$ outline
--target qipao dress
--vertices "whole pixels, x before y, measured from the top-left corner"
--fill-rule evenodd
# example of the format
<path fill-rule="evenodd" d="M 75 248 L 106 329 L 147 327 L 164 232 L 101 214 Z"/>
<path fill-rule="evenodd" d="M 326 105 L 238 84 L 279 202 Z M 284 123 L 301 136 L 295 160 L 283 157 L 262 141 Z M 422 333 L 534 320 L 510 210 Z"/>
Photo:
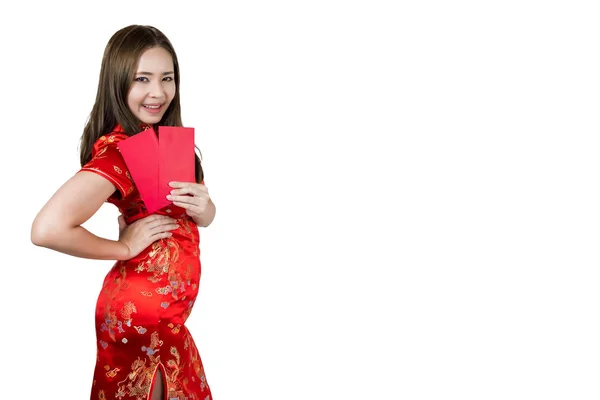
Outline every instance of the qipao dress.
<path fill-rule="evenodd" d="M 165 400 L 212 400 L 201 359 L 193 339 L 185 324 L 198 294 L 201 269 L 198 227 L 192 219 L 179 208 L 176 216 L 168 206 L 156 212 L 176 218 L 179 226 L 169 238 L 158 240 L 135 257 L 129 260 L 116 262 L 105 278 L 96 304 L 96 316 L 97 356 L 91 394 L 91 400 L 148 400 L 160 367 L 164 378 Z M 97 173 L 112 182 L 118 190 L 106 201 L 115 205 L 124 216 L 128 224 L 148 214 L 117 146 L 117 142 L 129 138 L 118 125 L 113 132 L 102 137 L 94 144 L 91 161 L 80 170 Z"/>

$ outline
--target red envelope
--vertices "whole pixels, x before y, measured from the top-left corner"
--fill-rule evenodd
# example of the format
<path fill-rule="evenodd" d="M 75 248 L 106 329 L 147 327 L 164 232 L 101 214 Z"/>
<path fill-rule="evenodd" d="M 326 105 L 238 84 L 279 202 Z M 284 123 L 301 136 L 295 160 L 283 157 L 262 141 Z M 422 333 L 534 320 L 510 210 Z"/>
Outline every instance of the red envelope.
<path fill-rule="evenodd" d="M 195 182 L 195 157 L 194 128 L 161 126 L 159 128 L 159 156 L 158 197 L 164 197 L 169 194 L 172 189 L 168 183 L 172 181 L 187 182 Z"/>
<path fill-rule="evenodd" d="M 155 161 L 158 160 L 158 139 L 153 129 L 148 129 L 117 143 L 117 145 L 131 175 L 137 189 L 146 206 L 149 214 L 161 208 L 161 206 L 158 202 L 157 189 L 156 189 L 159 164 Z"/>
<path fill-rule="evenodd" d="M 195 182 L 195 155 L 194 128 L 163 126 L 159 126 L 159 165 L 158 186 L 157 190 L 159 199 L 166 199 L 166 197 L 173 189 L 168 183 L 172 181 L 187 182 Z M 180 215 L 186 213 L 186 209 L 172 204 L 173 203 L 167 200 L 168 204 L 172 205 L 168 209 L 171 215 Z"/>
<path fill-rule="evenodd" d="M 185 214 L 185 209 L 174 205 L 166 197 L 172 189 L 168 183 L 172 181 L 195 182 L 195 175 L 194 128 L 176 127 L 166 127 L 160 126 L 158 138 L 153 129 L 148 129 L 118 143 L 119 148 L 136 186 L 149 214 L 153 213 L 168 206 L 168 212 L 172 215 Z"/>

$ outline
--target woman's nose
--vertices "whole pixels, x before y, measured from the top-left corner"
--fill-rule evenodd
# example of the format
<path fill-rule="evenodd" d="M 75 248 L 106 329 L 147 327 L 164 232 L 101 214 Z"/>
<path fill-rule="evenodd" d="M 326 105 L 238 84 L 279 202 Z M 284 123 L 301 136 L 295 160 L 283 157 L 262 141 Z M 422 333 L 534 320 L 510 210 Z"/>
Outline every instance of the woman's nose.
<path fill-rule="evenodd" d="M 149 90 L 149 94 L 151 97 L 160 98 L 164 96 L 164 91 L 161 82 L 159 81 L 157 82 L 155 81 L 150 84 Z"/>

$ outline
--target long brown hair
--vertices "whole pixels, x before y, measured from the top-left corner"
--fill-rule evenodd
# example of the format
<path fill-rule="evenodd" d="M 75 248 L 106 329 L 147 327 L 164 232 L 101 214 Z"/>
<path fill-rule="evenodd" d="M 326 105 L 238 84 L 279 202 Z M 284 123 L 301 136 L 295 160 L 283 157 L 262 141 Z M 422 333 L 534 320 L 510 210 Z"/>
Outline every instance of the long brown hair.
<path fill-rule="evenodd" d="M 128 136 L 134 135 L 140 131 L 140 123 L 130 110 L 127 104 L 127 97 L 136 72 L 137 64 L 143 52 L 150 48 L 161 47 L 171 54 L 174 66 L 175 94 L 173 99 L 158 125 L 167 126 L 182 126 L 179 85 L 180 81 L 179 65 L 175 51 L 169 39 L 159 30 L 153 26 L 131 25 L 117 31 L 110 39 L 105 49 L 102 61 L 96 99 L 94 105 L 84 128 L 80 143 L 80 162 L 82 167 L 91 160 L 91 155 L 94 143 L 102 136 L 111 132 L 118 122 Z M 203 179 L 203 172 L 200 157 L 196 153 L 195 158 L 196 181 L 200 183 Z"/>

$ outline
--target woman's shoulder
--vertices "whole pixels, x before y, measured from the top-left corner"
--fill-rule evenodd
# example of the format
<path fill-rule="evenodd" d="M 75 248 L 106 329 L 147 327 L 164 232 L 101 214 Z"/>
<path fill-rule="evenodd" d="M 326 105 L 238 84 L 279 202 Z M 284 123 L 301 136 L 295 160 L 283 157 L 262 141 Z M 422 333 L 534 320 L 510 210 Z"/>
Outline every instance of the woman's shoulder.
<path fill-rule="evenodd" d="M 117 149 L 117 143 L 130 137 L 118 126 L 113 129 L 112 132 L 105 134 L 98 138 L 94 144 L 92 151 L 92 158 L 101 152 L 106 152 L 110 148 Z"/>

